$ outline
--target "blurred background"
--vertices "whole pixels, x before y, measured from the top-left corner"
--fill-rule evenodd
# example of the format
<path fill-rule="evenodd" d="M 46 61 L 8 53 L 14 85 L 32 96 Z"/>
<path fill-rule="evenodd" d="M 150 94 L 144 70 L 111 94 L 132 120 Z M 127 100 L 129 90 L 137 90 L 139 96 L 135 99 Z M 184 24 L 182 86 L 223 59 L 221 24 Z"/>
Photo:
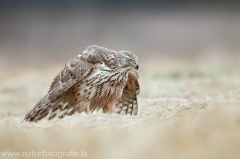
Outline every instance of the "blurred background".
<path fill-rule="evenodd" d="M 238 66 L 240 46 L 240 22 L 239 1 L 229 0 L 231 1 L 203 1 L 173 0 L 169 1 L 165 0 L 153 0 L 149 1 L 143 0 L 133 0 L 129 1 L 123 0 L 50 0 L 25 0 L 21 1 L 17 0 L 0 0 L 0 62 L 4 65 L 8 65 L 22 67 L 33 67 L 38 68 L 47 67 L 58 64 L 63 66 L 66 61 L 76 56 L 80 53 L 88 46 L 93 44 L 103 46 L 115 50 L 128 50 L 133 52 L 139 56 L 140 65 L 143 69 L 149 65 L 153 65 L 161 67 L 168 67 L 174 65 L 215 66 L 224 65 L 228 66 L 236 65 Z"/>
<path fill-rule="evenodd" d="M 0 142 L 1 140 L 0 151 L 40 151 L 45 150 L 66 151 L 82 149 L 88 153 L 88 158 L 120 159 L 125 158 L 136 158 L 193 159 L 227 159 L 240 159 L 240 138 L 239 134 L 240 128 L 240 79 L 240 1 L 202 0 L 109 0 L 0 0 Z M 59 120 L 43 121 L 36 123 L 25 123 L 21 122 L 28 111 L 46 94 L 53 79 L 68 60 L 75 57 L 88 46 L 93 44 L 103 46 L 113 50 L 128 50 L 134 52 L 139 58 L 139 80 L 141 91 L 138 97 L 139 109 L 137 116 L 130 116 L 108 115 L 100 113 L 88 115 L 80 114 Z"/>

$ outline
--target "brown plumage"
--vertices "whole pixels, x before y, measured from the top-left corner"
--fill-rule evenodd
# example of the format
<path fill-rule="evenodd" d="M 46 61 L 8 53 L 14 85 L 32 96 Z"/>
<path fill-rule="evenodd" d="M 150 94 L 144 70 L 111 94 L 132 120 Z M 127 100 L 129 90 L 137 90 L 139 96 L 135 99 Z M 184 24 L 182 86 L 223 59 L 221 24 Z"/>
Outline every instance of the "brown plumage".
<path fill-rule="evenodd" d="M 55 78 L 52 83 L 48 92 L 25 117 L 23 121 L 37 121 L 45 118 L 51 119 L 57 116 L 62 119 L 66 115 L 73 115 L 76 111 L 80 113 L 84 111 L 88 113 L 102 109 L 104 113 L 112 113 L 137 115 L 138 106 L 137 101 L 137 96 L 139 92 L 138 74 L 136 69 L 138 69 L 138 59 L 136 55 L 128 51 L 122 51 L 118 52 L 99 46 L 93 45 L 84 50 L 81 54 L 67 62 L 64 68 Z"/>

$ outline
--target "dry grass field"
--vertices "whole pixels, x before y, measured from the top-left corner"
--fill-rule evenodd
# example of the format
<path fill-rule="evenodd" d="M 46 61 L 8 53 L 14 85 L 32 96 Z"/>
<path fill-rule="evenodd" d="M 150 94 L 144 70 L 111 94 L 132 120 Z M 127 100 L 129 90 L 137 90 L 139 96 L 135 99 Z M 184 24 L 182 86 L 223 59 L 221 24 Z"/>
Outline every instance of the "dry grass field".
<path fill-rule="evenodd" d="M 239 12 L 206 11 L 188 10 L 165 10 L 148 8 L 148 10 L 123 7 L 116 6 L 112 8 L 83 7 L 69 8 L 49 6 L 45 8 L 37 7 L 4 8 L 0 10 L 0 150 L 0 158 L 87 158 L 110 159 L 123 159 L 127 158 L 140 159 L 240 159 L 240 56 L 240 16 Z M 100 112 L 89 115 L 79 114 L 63 119 L 45 120 L 35 123 L 23 123 L 22 121 L 27 112 L 45 95 L 54 77 L 63 67 L 67 60 L 74 57 L 92 43 L 116 50 L 128 50 L 134 52 L 139 58 L 140 95 L 138 97 L 139 111 L 137 116 L 106 115 Z M 6 152 L 21 153 L 6 157 Z M 73 156 L 73 152 L 79 152 L 81 156 Z"/>
<path fill-rule="evenodd" d="M 240 129 L 240 93 L 239 89 L 240 85 L 240 72 L 235 67 L 231 68 L 210 67 L 206 69 L 202 68 L 182 67 L 175 66 L 167 68 L 157 69 L 151 66 L 140 69 L 140 80 L 141 92 L 139 96 L 139 112 L 137 116 L 106 115 L 99 112 L 91 115 L 79 114 L 61 120 L 55 119 L 50 121 L 44 120 L 37 123 L 21 123 L 22 119 L 27 112 L 47 91 L 50 83 L 52 79 L 62 66 L 57 66 L 50 68 L 37 69 L 21 68 L 12 67 L 8 64 L 2 62 L 2 68 L 0 74 L 1 81 L 0 86 L 0 114 L 1 118 L 0 123 L 0 151 L 29 152 L 68 152 L 72 151 L 81 153 L 82 151 L 87 153 L 87 158 L 118 159 L 125 158 L 129 158 L 194 159 L 236 159 L 240 158 L 240 137 L 239 133 Z M 75 156 L 65 157 L 62 158 L 76 158 Z M 23 157 L 9 157 L 12 158 L 28 158 Z M 61 154 L 54 158 L 61 158 Z"/>

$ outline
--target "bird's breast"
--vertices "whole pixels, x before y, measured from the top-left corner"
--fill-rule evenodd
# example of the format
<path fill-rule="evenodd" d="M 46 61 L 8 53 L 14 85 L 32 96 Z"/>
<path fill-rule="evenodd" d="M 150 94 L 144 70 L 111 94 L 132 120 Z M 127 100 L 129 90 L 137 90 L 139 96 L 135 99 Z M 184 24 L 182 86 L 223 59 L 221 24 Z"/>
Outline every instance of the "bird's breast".
<path fill-rule="evenodd" d="M 90 73 L 90 74 L 74 85 L 75 86 L 71 89 L 72 91 L 73 98 L 71 99 L 73 103 L 78 104 L 84 103 L 88 102 L 90 106 L 93 103 L 97 104 L 101 107 L 106 105 L 107 104 L 109 100 L 118 100 L 121 98 L 123 91 L 124 86 L 126 85 L 127 79 L 128 74 L 124 72 L 118 71 L 109 71 L 95 70 Z"/>

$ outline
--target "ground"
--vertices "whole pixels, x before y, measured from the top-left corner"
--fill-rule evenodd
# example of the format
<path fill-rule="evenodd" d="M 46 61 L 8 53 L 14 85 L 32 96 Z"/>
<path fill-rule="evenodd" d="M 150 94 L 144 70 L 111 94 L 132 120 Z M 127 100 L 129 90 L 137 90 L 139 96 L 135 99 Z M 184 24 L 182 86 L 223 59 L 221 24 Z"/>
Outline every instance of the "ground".
<path fill-rule="evenodd" d="M 79 152 L 82 158 L 87 155 L 87 158 L 120 159 L 125 158 L 129 158 L 194 159 L 223 159 L 228 158 L 235 159 L 240 158 L 240 137 L 239 133 L 240 129 L 240 90 L 240 71 L 235 67 L 197 67 L 187 66 L 179 67 L 178 65 L 162 68 L 147 66 L 139 70 L 141 92 L 138 97 L 139 111 L 137 116 L 108 115 L 100 112 L 89 115 L 83 114 L 77 114 L 73 116 L 62 119 L 56 119 L 49 121 L 45 120 L 35 123 L 26 123 L 22 121 L 27 112 L 41 99 L 47 91 L 53 78 L 62 69 L 62 65 L 55 65 L 49 68 L 23 68 L 11 67 L 10 64 L 2 63 L 0 74 L 0 114 L 1 118 L 0 123 L 0 139 L 1 143 L 0 147 L 1 153 L 6 151 L 25 152 L 55 152 L 55 158 L 61 158 L 61 152 Z M 10 158 L 27 158 L 26 157 L 12 157 Z M 73 155 L 66 158 L 76 158 Z"/>

